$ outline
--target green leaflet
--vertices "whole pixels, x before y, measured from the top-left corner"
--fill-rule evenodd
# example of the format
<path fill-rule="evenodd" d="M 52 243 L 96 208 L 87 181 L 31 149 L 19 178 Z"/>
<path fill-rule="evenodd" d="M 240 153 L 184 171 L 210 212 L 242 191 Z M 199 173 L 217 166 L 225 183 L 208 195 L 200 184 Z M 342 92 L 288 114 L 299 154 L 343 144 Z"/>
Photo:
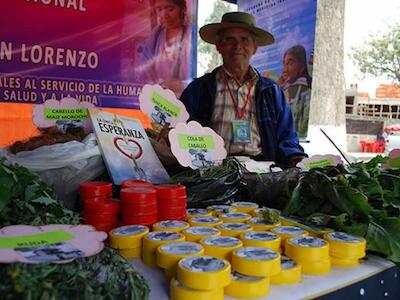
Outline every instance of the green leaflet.
<path fill-rule="evenodd" d="M 38 203 L 46 205 L 46 206 L 49 205 L 57 203 L 57 201 L 49 197 L 41 197 L 31 200 L 31 202 L 36 203 Z"/>
<path fill-rule="evenodd" d="M 349 206 L 351 207 L 351 214 L 357 214 L 362 215 L 366 217 L 368 217 L 371 212 L 372 208 L 369 206 L 368 202 L 368 198 L 361 192 L 354 188 L 347 186 L 345 188 L 345 192 L 347 197 L 345 199 L 350 202 Z"/>
<path fill-rule="evenodd" d="M 354 165 L 365 165 L 366 169 L 370 170 L 368 171 L 370 172 L 375 169 L 378 173 L 379 171 L 379 165 L 381 164 L 389 161 L 389 158 L 381 155 L 378 155 L 365 163 L 363 162 L 357 163 Z"/>
<path fill-rule="evenodd" d="M 0 212 L 7 206 L 11 198 L 12 194 L 11 190 L 10 190 L 9 186 L 3 185 L 5 184 L 0 184 Z"/>
<path fill-rule="evenodd" d="M 400 168 L 400 157 L 398 157 L 396 158 L 390 159 L 388 162 L 391 167 L 396 168 Z"/>
<path fill-rule="evenodd" d="M 9 171 L 10 170 L 1 164 L 0 165 L 0 212 L 7 206 L 12 196 L 12 188 L 14 184 L 15 180 L 15 177 L 13 172 Z M 0 164 L 3 160 L 0 159 Z"/>
<path fill-rule="evenodd" d="M 373 251 L 384 254 L 387 258 L 395 262 L 400 262 L 400 218 L 395 218 L 387 218 L 377 221 L 371 222 L 368 227 L 367 236 L 366 234 L 367 244 L 367 249 Z"/>
<path fill-rule="evenodd" d="M 359 190 L 366 196 L 369 198 L 372 197 L 374 197 L 380 200 L 383 200 L 384 198 L 384 192 L 382 187 L 378 179 L 377 178 L 373 178 L 373 179 L 368 180 L 368 184 L 360 183 L 358 186 Z"/>
<path fill-rule="evenodd" d="M 314 213 L 307 217 L 306 222 L 310 222 L 315 224 L 318 225 L 322 225 L 326 226 L 331 222 L 334 217 L 326 214 L 320 213 Z"/>
<path fill-rule="evenodd" d="M 356 236 L 360 236 L 364 237 L 366 235 L 368 228 L 368 223 L 363 223 L 351 222 L 351 225 L 345 226 L 338 228 L 339 231 L 342 231 Z"/>
<path fill-rule="evenodd" d="M 291 215 L 300 212 L 302 207 L 300 195 L 301 195 L 301 190 L 302 186 L 301 179 L 302 181 L 301 177 L 300 180 L 298 184 L 296 185 L 291 194 L 291 196 L 288 202 L 283 211 L 283 214 L 286 215 Z"/>

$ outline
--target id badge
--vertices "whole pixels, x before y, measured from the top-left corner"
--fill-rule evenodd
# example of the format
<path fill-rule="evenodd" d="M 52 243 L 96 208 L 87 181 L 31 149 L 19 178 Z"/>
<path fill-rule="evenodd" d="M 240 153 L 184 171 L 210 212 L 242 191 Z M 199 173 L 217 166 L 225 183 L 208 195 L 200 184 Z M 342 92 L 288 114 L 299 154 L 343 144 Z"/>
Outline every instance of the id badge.
<path fill-rule="evenodd" d="M 251 143 L 251 137 L 250 122 L 247 120 L 233 120 L 232 123 L 232 127 L 233 137 L 234 143 L 241 144 L 247 144 Z"/>

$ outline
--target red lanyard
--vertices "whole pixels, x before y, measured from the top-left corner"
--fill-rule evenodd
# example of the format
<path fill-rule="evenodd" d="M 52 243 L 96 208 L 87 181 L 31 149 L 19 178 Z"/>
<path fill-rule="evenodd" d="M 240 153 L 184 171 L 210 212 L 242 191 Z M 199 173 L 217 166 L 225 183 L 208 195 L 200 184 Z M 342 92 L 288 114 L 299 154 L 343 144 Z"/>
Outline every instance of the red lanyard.
<path fill-rule="evenodd" d="M 252 86 L 252 82 L 250 79 L 248 86 L 248 92 L 246 100 L 241 110 L 239 111 L 238 105 L 238 101 L 236 102 L 235 98 L 231 89 L 230 88 L 229 84 L 227 79 L 225 69 L 224 71 L 224 77 L 225 83 L 229 91 L 234 107 L 236 117 L 240 120 L 242 119 L 245 113 L 245 110 L 250 100 Z"/>

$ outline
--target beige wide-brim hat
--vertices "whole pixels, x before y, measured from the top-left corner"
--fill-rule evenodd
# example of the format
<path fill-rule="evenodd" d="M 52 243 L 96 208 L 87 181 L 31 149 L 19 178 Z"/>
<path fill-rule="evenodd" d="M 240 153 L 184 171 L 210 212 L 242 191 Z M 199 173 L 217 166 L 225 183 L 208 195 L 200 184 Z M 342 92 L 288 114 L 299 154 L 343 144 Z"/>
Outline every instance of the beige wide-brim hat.
<path fill-rule="evenodd" d="M 212 44 L 216 44 L 216 38 L 219 31 L 229 28 L 243 28 L 248 30 L 254 34 L 256 39 L 256 44 L 259 46 L 264 46 L 268 45 L 273 44 L 275 40 L 272 34 L 256 26 L 255 16 L 244 12 L 230 12 L 223 15 L 220 23 L 213 23 L 205 25 L 199 29 L 199 33 L 201 38 L 206 42 Z"/>

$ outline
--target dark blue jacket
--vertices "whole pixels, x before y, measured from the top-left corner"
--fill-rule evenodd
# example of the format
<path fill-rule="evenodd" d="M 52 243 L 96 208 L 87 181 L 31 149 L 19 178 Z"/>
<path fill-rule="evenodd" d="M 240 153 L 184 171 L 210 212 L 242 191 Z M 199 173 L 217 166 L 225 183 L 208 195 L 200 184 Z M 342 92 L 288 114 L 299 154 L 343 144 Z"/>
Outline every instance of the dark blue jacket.
<path fill-rule="evenodd" d="M 303 149 L 299 144 L 299 140 L 295 128 L 293 117 L 290 109 L 286 102 L 285 96 L 280 88 L 273 80 L 260 76 L 256 88 L 256 113 L 261 139 L 262 153 L 265 160 L 272 161 L 286 165 L 290 157 L 295 156 L 306 156 Z M 203 76 L 192 81 L 189 85 L 183 92 L 180 99 L 185 105 L 191 119 L 199 122 L 202 126 L 211 127 L 211 118 L 215 102 L 216 88 L 216 74 L 219 68 L 217 68 L 212 73 L 208 73 Z"/>

